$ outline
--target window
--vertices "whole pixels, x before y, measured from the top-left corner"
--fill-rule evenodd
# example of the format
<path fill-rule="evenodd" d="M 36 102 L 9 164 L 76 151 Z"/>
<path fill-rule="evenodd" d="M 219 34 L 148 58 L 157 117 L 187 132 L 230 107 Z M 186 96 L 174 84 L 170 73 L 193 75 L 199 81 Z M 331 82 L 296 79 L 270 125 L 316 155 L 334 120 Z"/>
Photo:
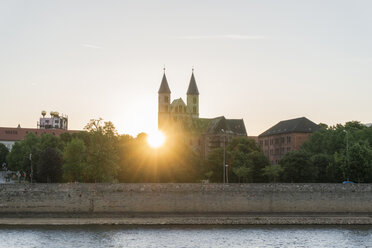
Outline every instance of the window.
<path fill-rule="evenodd" d="M 193 103 L 196 104 L 197 102 L 197 101 L 196 97 L 193 97 Z"/>
<path fill-rule="evenodd" d="M 265 140 L 264 143 L 265 146 L 268 146 L 268 140 Z"/>
<path fill-rule="evenodd" d="M 291 143 L 291 136 L 287 136 L 287 143 Z"/>
<path fill-rule="evenodd" d="M 181 114 L 183 109 L 182 106 L 177 107 L 179 108 L 179 111 Z"/>
<path fill-rule="evenodd" d="M 193 113 L 196 113 L 196 106 L 193 106 Z"/>
<path fill-rule="evenodd" d="M 8 134 L 15 134 L 15 135 L 19 133 L 15 130 L 6 130 L 5 133 Z"/>
<path fill-rule="evenodd" d="M 285 140 L 285 138 L 283 137 L 280 138 L 280 143 L 283 144 L 284 144 Z"/>
<path fill-rule="evenodd" d="M 164 96 L 164 100 L 167 104 L 169 101 L 169 97 L 168 96 Z"/>
<path fill-rule="evenodd" d="M 287 147 L 287 152 L 288 152 L 292 149 L 290 147 Z"/>

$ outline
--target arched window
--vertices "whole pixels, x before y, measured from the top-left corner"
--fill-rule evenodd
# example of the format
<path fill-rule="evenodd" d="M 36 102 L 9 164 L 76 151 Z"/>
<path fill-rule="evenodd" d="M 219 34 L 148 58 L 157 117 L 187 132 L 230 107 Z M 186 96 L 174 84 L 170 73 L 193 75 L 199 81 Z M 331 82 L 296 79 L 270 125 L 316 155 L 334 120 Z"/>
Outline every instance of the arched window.
<path fill-rule="evenodd" d="M 196 113 L 196 106 L 193 106 L 193 113 Z"/>

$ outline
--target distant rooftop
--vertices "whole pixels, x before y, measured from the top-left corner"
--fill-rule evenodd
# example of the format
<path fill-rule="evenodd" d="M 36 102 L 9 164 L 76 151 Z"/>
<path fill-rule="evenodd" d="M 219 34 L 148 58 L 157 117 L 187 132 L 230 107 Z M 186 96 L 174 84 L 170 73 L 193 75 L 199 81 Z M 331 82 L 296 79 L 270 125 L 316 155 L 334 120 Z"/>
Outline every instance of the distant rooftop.
<path fill-rule="evenodd" d="M 281 121 L 272 127 L 261 134 L 260 133 L 259 137 L 275 135 L 279 134 L 292 133 L 311 133 L 319 130 L 320 127 L 316 124 L 308 119 L 304 117 L 293 119 Z"/>

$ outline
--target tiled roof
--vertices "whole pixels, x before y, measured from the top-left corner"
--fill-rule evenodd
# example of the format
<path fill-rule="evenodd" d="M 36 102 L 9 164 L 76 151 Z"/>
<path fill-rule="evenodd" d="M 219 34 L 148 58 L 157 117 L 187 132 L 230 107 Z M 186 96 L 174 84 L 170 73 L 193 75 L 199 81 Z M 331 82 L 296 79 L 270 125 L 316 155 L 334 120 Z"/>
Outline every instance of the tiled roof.
<path fill-rule="evenodd" d="M 166 93 L 170 94 L 171 93 L 166 77 L 165 73 L 164 72 L 160 87 L 158 93 Z"/>
<path fill-rule="evenodd" d="M 186 105 L 182 98 L 178 98 L 178 99 L 173 100 L 171 104 L 171 106 L 179 105 L 180 104 L 184 106 L 186 106 Z"/>
<path fill-rule="evenodd" d="M 304 117 L 293 119 L 281 121 L 272 127 L 261 134 L 260 133 L 259 137 L 274 135 L 288 133 L 311 133 L 319 130 L 320 127 L 316 124 L 308 119 Z"/>
<path fill-rule="evenodd" d="M 46 129 L 26 128 L 16 128 L 0 127 L 0 141 L 18 141 L 23 140 L 25 136 L 29 133 L 34 133 L 39 136 L 44 133 L 58 136 L 63 133 L 75 133 L 80 132 L 82 131 L 74 130 L 53 129 Z"/>
<path fill-rule="evenodd" d="M 223 116 L 212 119 L 210 122 L 208 128 L 206 132 L 210 134 L 212 134 L 221 133 L 223 128 L 225 133 L 231 133 L 241 135 L 247 135 L 247 133 L 245 127 L 244 120 L 242 119 L 227 119 Z"/>
<path fill-rule="evenodd" d="M 190 81 L 187 92 L 187 95 L 199 95 L 199 93 L 196 83 L 194 75 L 194 73 L 192 73 Z"/>

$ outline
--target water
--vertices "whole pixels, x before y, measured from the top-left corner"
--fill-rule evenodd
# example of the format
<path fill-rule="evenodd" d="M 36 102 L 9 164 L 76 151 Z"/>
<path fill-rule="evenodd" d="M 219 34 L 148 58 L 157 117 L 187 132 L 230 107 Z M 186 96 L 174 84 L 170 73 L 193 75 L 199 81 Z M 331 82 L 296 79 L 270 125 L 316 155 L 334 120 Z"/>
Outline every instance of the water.
<path fill-rule="evenodd" d="M 127 226 L 59 226 L 27 227 L 0 226 L 0 247 L 10 248 L 14 247 L 21 248 L 25 247 L 29 248 L 80 247 L 93 248 L 100 247 L 151 248 L 155 247 L 164 248 L 208 248 L 226 247 L 230 248 L 241 247 L 322 247 L 352 248 L 372 247 L 372 226 L 196 226 Z"/>

